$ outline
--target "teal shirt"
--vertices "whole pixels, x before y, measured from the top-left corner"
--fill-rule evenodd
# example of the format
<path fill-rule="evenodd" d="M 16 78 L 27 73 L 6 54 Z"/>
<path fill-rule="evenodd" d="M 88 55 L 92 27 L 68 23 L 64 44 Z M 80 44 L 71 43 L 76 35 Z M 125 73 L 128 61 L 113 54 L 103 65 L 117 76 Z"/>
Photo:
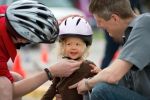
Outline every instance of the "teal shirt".
<path fill-rule="evenodd" d="M 131 85 L 130 86 L 130 88 L 135 91 L 142 95 L 147 96 L 145 97 L 150 97 L 150 15 L 149 13 L 145 13 L 145 14 L 140 15 L 133 20 L 129 25 L 129 27 L 132 27 L 132 29 L 124 45 L 121 53 L 120 54 L 119 59 L 121 59 L 129 62 L 133 64 L 134 65 L 129 73 L 127 73 L 125 80 L 128 85 L 127 86 Z M 127 75 L 128 77 L 128 78 L 126 77 Z M 130 79 L 129 77 L 130 75 Z"/>

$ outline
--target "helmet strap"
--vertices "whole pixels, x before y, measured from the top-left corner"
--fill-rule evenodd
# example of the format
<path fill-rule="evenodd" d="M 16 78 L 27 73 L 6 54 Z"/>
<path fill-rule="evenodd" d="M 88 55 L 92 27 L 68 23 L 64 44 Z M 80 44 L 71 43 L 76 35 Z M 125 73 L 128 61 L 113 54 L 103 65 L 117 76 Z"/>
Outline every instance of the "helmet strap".
<path fill-rule="evenodd" d="M 76 60 L 81 60 L 81 57 L 79 57 L 75 59 L 69 58 L 71 57 L 63 56 L 65 57 L 61 57 L 65 59 Z"/>

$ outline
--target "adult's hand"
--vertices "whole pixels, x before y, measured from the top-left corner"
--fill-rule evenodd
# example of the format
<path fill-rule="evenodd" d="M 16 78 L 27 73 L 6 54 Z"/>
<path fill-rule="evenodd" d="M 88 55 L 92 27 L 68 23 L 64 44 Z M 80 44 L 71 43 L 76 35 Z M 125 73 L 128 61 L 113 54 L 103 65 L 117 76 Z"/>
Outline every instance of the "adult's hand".
<path fill-rule="evenodd" d="M 91 72 L 93 73 L 97 73 L 96 74 L 102 70 L 99 66 L 98 68 L 95 64 L 90 64 L 90 65 L 92 68 Z"/>
<path fill-rule="evenodd" d="M 70 89 L 77 88 L 77 90 L 79 94 L 83 94 L 92 88 L 89 86 L 88 79 L 82 79 L 82 80 L 68 87 Z M 90 64 L 90 65 L 92 68 L 91 72 L 93 73 L 97 73 L 96 74 L 100 72 L 101 71 L 100 67 L 98 67 L 94 64 Z"/>
<path fill-rule="evenodd" d="M 91 89 L 89 86 L 88 87 L 86 83 L 88 79 L 82 79 L 82 80 L 77 83 L 76 83 L 73 85 L 69 86 L 69 89 L 77 88 L 78 94 L 83 94 L 87 91 Z"/>
<path fill-rule="evenodd" d="M 62 60 L 55 64 L 50 67 L 49 69 L 53 76 L 62 77 L 68 77 L 70 75 L 76 70 L 80 68 L 80 64 L 83 62 L 79 61 L 81 62 L 73 60 L 62 59 Z"/>

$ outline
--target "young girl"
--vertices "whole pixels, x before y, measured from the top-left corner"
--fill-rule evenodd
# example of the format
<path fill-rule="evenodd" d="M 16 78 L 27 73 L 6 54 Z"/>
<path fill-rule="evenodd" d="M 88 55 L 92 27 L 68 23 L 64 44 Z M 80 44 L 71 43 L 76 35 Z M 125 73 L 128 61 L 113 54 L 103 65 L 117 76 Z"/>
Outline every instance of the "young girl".
<path fill-rule="evenodd" d="M 91 77 L 95 75 L 95 73 L 91 73 L 92 66 L 91 68 L 90 64 L 94 64 L 94 63 L 88 60 L 85 60 L 88 50 L 92 43 L 92 35 L 93 33 L 91 28 L 87 21 L 85 19 L 78 17 L 70 17 L 61 23 L 60 28 L 59 38 L 60 48 L 60 56 L 63 58 L 76 60 L 83 61 L 83 62 L 81 65 L 79 70 L 78 70 L 68 77 L 58 78 L 60 77 L 55 77 L 52 84 L 48 90 L 42 98 L 42 100 L 52 100 L 56 94 L 60 94 L 62 100 L 83 100 L 83 96 L 78 94 L 76 89 L 68 89 L 68 87 L 76 83 L 82 79 Z"/>

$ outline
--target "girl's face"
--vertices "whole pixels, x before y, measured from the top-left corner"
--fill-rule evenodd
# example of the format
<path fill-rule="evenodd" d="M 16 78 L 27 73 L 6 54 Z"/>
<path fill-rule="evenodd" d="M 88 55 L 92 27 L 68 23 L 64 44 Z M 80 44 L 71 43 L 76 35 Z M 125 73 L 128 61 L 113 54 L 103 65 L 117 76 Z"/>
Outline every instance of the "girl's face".
<path fill-rule="evenodd" d="M 64 56 L 70 57 L 71 59 L 75 59 L 82 58 L 82 57 L 84 54 L 86 50 L 86 44 L 79 38 L 73 37 L 69 37 L 65 39 L 64 46 Z"/>

